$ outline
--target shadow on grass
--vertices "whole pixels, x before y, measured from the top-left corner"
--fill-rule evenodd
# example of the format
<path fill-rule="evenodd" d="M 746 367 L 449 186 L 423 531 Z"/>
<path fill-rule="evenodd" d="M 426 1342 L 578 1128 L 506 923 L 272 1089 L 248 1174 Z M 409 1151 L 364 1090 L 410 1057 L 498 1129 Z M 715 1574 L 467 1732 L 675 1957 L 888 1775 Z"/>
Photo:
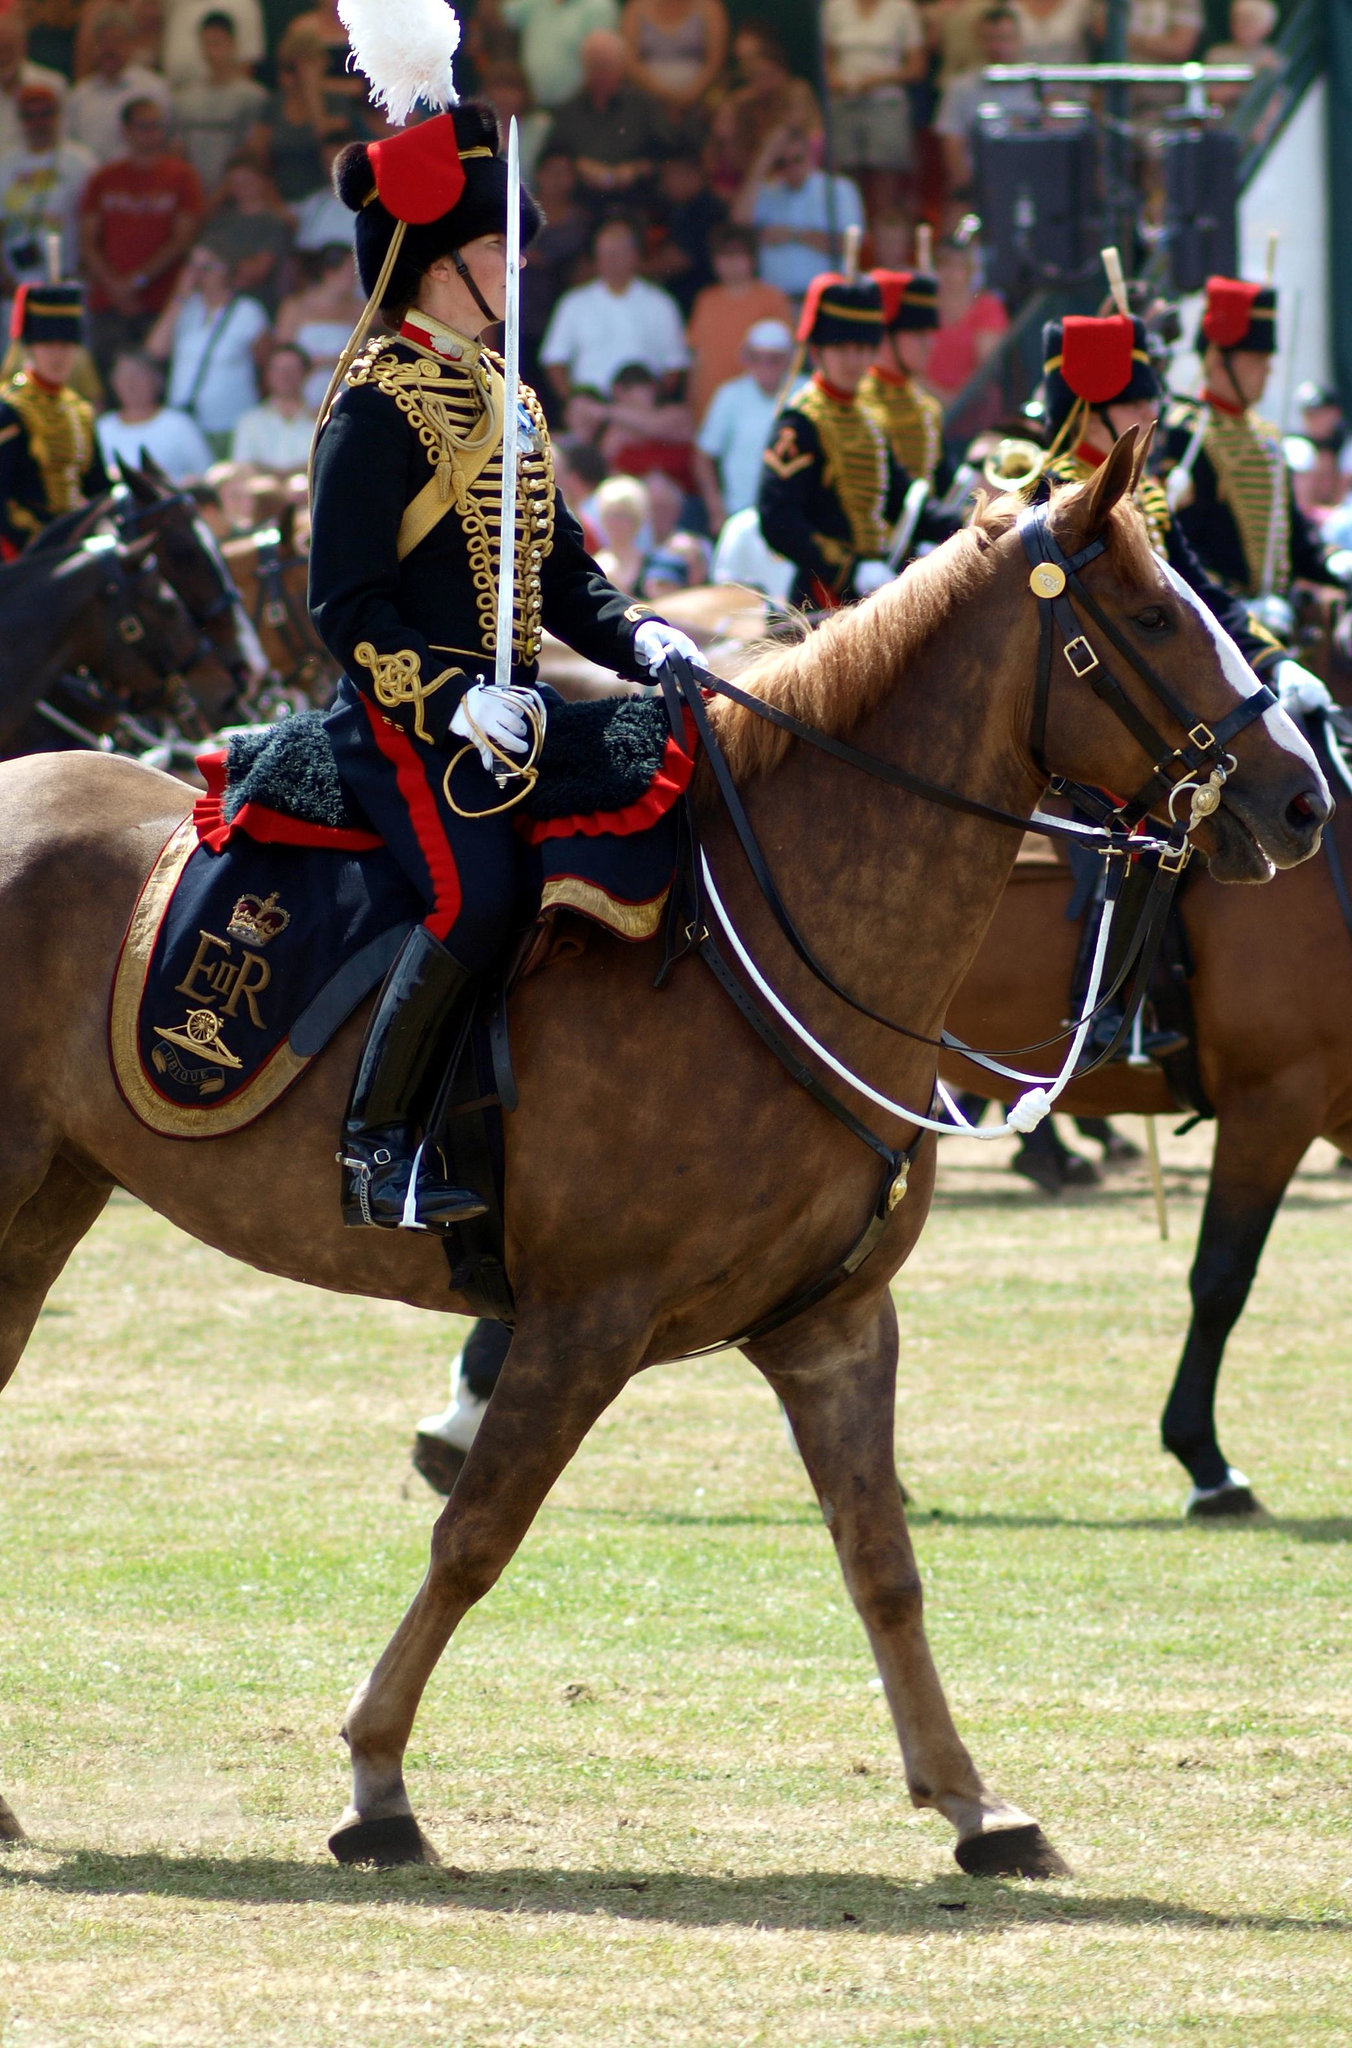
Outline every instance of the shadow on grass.
<path fill-rule="evenodd" d="M 1281 1537 L 1305 1543 L 1352 1543 L 1352 1516 L 1332 1516 L 1301 1518 L 1270 1515 L 1190 1521 L 1177 1514 L 1133 1517 L 1095 1517 L 1045 1512 L 953 1511 L 940 1507 L 927 1507 L 912 1503 L 906 1515 L 912 1530 L 946 1525 L 966 1529 L 1022 1530 L 1069 1529 L 1097 1533 L 1131 1534 L 1152 1532 L 1193 1539 L 1200 1535 L 1217 1541 L 1252 1534 Z"/>
<path fill-rule="evenodd" d="M 470 1912 L 547 1914 L 659 1922 L 698 1927 L 736 1926 L 799 1931 L 837 1931 L 849 1925 L 864 1933 L 932 1934 L 938 1926 L 1040 1925 L 1176 1927 L 1204 1931 L 1352 1933 L 1352 1921 L 1311 1915 L 1213 1911 L 1140 1895 L 1079 1893 L 961 1875 L 906 1882 L 871 1873 L 773 1872 L 751 1877 L 627 1869 L 510 1867 L 475 1873 L 451 1865 L 378 1872 L 284 1859 L 75 1852 L 47 1871 L 0 1867 L 0 1896 L 27 1886 L 61 1896 L 148 1896 L 250 1904 L 433 1905 Z"/>

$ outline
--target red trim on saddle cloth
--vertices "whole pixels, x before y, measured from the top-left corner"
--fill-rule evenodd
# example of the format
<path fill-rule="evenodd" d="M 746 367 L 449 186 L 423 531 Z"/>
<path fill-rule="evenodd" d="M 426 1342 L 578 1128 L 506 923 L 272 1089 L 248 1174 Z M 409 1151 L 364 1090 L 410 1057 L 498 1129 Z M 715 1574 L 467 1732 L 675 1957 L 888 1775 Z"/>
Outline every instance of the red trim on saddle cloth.
<path fill-rule="evenodd" d="M 336 850 L 361 851 L 374 849 L 383 843 L 378 833 L 356 828 L 339 828 L 298 820 L 262 804 L 244 803 L 229 821 L 224 816 L 227 752 L 223 749 L 198 754 L 196 764 L 207 783 L 206 791 L 194 801 L 193 821 L 200 842 L 218 854 L 236 833 L 243 833 L 258 842 L 327 847 Z"/>
<path fill-rule="evenodd" d="M 395 767 L 397 785 L 427 867 L 435 901 L 423 924 L 436 939 L 444 941 L 459 915 L 463 899 L 455 857 L 441 823 L 433 793 L 428 786 L 422 755 L 403 731 L 392 724 L 365 698 L 361 699 L 378 749 Z"/>
<path fill-rule="evenodd" d="M 537 845 L 549 840 L 575 836 L 630 835 L 646 829 L 662 818 L 688 786 L 694 767 L 696 740 L 695 727 L 689 710 L 683 708 L 687 751 L 682 750 L 669 733 L 660 764 L 644 796 L 617 810 L 578 814 L 540 821 L 522 818 L 517 827 L 528 844 Z"/>

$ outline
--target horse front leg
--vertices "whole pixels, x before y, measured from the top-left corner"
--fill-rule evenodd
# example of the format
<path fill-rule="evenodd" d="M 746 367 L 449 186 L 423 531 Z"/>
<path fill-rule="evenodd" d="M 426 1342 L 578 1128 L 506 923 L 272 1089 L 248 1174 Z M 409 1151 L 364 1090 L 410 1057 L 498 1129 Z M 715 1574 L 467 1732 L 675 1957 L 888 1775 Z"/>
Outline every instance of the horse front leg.
<path fill-rule="evenodd" d="M 784 1405 L 837 1552 L 846 1585 L 866 1629 L 896 1727 L 912 1804 L 941 1811 L 957 1832 L 956 1859 L 968 1872 L 1043 1877 L 1065 1874 L 1065 1865 L 1036 1822 L 986 1788 L 953 1722 L 924 1631 L 922 1589 L 894 1464 L 893 1434 L 898 1336 L 891 1293 L 858 1304 L 830 1304 L 747 1350 Z"/>
<path fill-rule="evenodd" d="M 1219 1446 L 1215 1416 L 1216 1391 L 1226 1343 L 1246 1304 L 1269 1231 L 1293 1173 L 1320 1128 L 1323 1103 L 1314 1087 L 1294 1087 L 1282 1077 L 1227 1104 L 1220 1115 L 1211 1178 L 1190 1278 L 1193 1318 L 1161 1421 L 1162 1445 L 1187 1469 L 1193 1485 L 1184 1512 L 1192 1519 L 1260 1514 L 1261 1508 L 1245 1476 L 1234 1472 Z"/>
<path fill-rule="evenodd" d="M 614 1335 L 625 1326 L 622 1306 L 589 1304 L 590 1329 L 578 1318 L 523 1310 L 504 1366 L 446 1507 L 433 1528 L 429 1566 L 423 1583 L 376 1667 L 352 1698 L 343 1725 L 353 1768 L 353 1797 L 328 1845 L 340 1862 L 386 1865 L 437 1860 L 414 1818 L 404 1783 L 403 1761 L 418 1705 L 430 1676 L 461 1619 L 495 1584 L 529 1529 L 542 1502 L 596 1420 L 626 1383 L 643 1352 L 642 1332 L 626 1344 Z"/>

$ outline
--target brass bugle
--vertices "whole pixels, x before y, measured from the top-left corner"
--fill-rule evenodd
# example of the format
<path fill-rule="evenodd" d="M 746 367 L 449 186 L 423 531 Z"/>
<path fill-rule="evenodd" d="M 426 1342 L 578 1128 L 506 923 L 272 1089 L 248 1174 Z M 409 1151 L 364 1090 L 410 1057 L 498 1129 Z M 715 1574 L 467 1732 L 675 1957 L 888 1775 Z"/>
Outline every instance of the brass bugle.
<path fill-rule="evenodd" d="M 983 476 L 990 487 L 1000 493 L 1013 492 L 1026 488 L 1040 474 L 1047 452 L 1033 441 L 1016 438 L 1008 438 L 1000 441 L 994 451 L 985 458 L 982 467 Z"/>

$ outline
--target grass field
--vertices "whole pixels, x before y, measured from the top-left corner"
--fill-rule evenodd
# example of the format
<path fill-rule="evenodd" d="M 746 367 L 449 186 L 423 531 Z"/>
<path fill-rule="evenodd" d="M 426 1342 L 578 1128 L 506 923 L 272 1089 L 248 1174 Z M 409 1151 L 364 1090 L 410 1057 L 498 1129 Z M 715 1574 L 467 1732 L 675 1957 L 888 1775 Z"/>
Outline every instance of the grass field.
<path fill-rule="evenodd" d="M 903 1333 L 899 1444 L 927 1586 L 930 1632 L 959 1722 L 989 1778 L 1043 1821 L 1077 1874 L 1052 1886 L 968 1881 L 951 1862 L 947 1827 L 907 1805 L 894 1739 L 820 1521 L 764 1386 L 733 1357 L 655 1372 L 634 1387 L 583 1448 L 503 1584 L 467 1622 L 428 1694 L 411 1753 L 410 1789 L 448 1867 L 382 1875 L 338 1870 L 323 1845 L 345 1795 L 340 1712 L 417 1584 L 436 1504 L 404 1462 L 413 1417 L 440 1400 L 457 1324 L 323 1296 L 244 1272 L 119 1199 L 73 1261 L 0 1408 L 0 1783 L 33 1839 L 0 1859 L 0 2041 L 4 2048 L 373 2047 L 958 2044 L 967 2048 L 1195 2042 L 1216 2048 L 1352 2043 L 1352 1694 L 1349 1690 L 1352 1192 L 1318 1147 L 1289 1197 L 1227 1366 L 1221 1436 L 1275 1512 L 1256 1529 L 1183 1526 L 1183 1475 L 1158 1452 L 1154 1425 L 1181 1338 L 1207 1139 L 1167 1143 L 1174 1238 L 1161 1247 L 1141 1178 L 1052 1205 L 1003 1173 L 1004 1146 L 955 1150 L 927 1236 L 899 1286 Z"/>

